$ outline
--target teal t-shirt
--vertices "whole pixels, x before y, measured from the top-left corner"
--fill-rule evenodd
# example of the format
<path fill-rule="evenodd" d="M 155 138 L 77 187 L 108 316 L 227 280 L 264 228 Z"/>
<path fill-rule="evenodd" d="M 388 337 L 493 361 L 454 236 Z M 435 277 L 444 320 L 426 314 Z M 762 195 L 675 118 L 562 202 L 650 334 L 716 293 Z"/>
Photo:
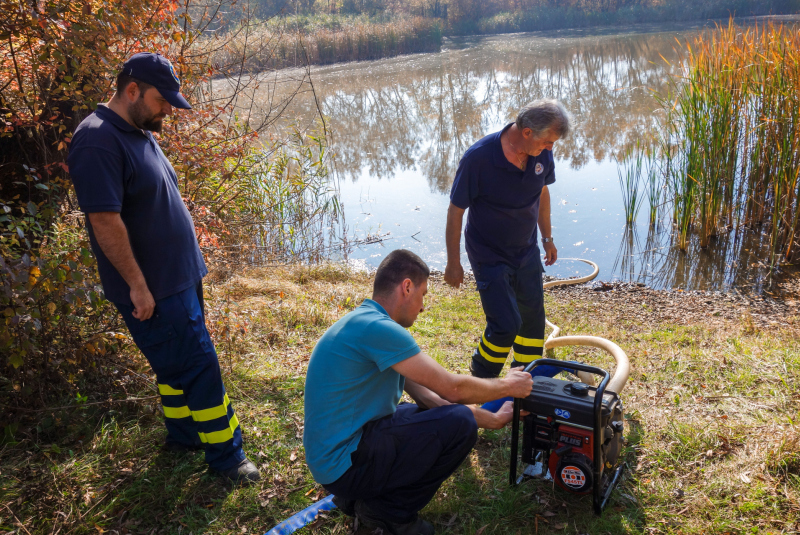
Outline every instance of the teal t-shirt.
<path fill-rule="evenodd" d="M 308 367 L 305 388 L 305 424 L 303 441 L 308 465 L 316 481 L 321 484 L 334 483 L 351 465 L 351 453 L 357 449 L 364 424 L 394 413 L 403 392 L 404 378 L 390 367 L 418 353 L 420 349 L 409 332 L 389 317 L 383 306 L 367 298 L 358 308 L 344 316 L 326 331 L 313 350 Z"/>

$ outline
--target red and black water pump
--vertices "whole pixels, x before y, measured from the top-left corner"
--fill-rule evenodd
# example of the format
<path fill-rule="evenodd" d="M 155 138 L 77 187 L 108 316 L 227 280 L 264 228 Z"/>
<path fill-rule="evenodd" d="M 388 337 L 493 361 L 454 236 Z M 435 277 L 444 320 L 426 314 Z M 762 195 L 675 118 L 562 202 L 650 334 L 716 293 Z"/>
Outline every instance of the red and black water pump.
<path fill-rule="evenodd" d="M 602 377 L 597 387 L 580 381 L 575 382 L 535 375 L 531 394 L 527 398 L 514 400 L 510 471 L 510 483 L 515 486 L 526 478 L 551 479 L 563 490 L 577 494 L 592 494 L 594 511 L 598 516 L 602 513 L 611 493 L 618 483 L 624 466 L 620 461 L 624 430 L 623 405 L 618 394 L 607 389 L 611 378 L 608 372 L 596 367 L 578 363 L 549 359 L 540 359 L 531 363 L 525 370 L 530 371 L 541 365 L 557 366 L 569 372 L 584 372 Z M 517 477 L 517 469 L 520 458 L 525 467 L 521 476 Z M 522 446 L 519 452 L 520 419 L 522 421 Z M 521 410 L 529 413 L 520 418 Z"/>

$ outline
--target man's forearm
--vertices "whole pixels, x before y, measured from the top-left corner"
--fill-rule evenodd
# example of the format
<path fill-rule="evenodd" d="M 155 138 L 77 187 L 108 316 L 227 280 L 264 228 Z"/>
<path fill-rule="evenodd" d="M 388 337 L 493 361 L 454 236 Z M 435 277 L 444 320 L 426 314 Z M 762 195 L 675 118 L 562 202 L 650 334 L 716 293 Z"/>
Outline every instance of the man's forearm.
<path fill-rule="evenodd" d="M 95 238 L 102 251 L 117 270 L 131 289 L 147 289 L 146 281 L 136 261 L 131 248 L 127 230 L 119 214 L 111 212 L 89 213 L 88 215 Z"/>
<path fill-rule="evenodd" d="M 430 409 L 436 407 L 452 404 L 431 390 L 407 378 L 406 377 L 405 382 L 404 390 L 414 401 L 417 405 L 425 409 Z"/>
<path fill-rule="evenodd" d="M 551 218 L 551 203 L 549 191 L 546 185 L 544 186 L 541 193 L 539 210 L 538 223 L 541 237 L 552 237 Z"/>
<path fill-rule="evenodd" d="M 429 409 L 452 404 L 431 390 L 406 378 L 405 386 L 405 390 L 417 405 L 425 409 Z M 503 417 L 502 411 L 498 413 L 493 413 L 476 405 L 465 405 L 472 411 L 478 427 L 486 429 L 501 429 L 509 420 Z"/>
<path fill-rule="evenodd" d="M 453 392 L 444 397 L 448 400 L 454 403 L 469 404 L 479 404 L 505 397 L 514 395 L 513 388 L 504 378 L 491 379 L 479 378 L 468 375 L 457 375 Z"/>
<path fill-rule="evenodd" d="M 448 209 L 446 225 L 446 240 L 447 258 L 448 262 L 460 263 L 460 243 L 463 221 L 463 217 L 465 210 L 457 207 L 451 203 Z"/>

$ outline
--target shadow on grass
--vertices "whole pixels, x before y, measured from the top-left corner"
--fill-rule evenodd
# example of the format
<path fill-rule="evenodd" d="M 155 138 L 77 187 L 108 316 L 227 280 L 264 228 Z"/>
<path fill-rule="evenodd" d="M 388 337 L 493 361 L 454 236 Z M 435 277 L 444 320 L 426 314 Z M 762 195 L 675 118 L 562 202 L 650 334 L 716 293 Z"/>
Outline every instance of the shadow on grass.
<path fill-rule="evenodd" d="M 259 465 L 265 478 L 260 484 L 249 488 L 236 489 L 208 471 L 202 452 L 175 454 L 160 450 L 166 434 L 156 398 L 150 402 L 111 409 L 101 406 L 86 408 L 78 407 L 38 413 L 21 429 L 16 443 L 6 442 L 0 451 L 0 532 L 26 528 L 19 533 L 95 533 L 99 529 L 124 533 L 191 533 L 240 531 L 243 526 L 255 533 L 265 526 L 270 527 L 292 512 L 306 507 L 316 495 L 306 496 L 315 486 L 305 466 L 296 414 L 302 419 L 302 378 L 279 377 L 264 378 L 237 377 L 235 382 L 238 395 L 230 394 L 243 427 L 245 452 Z"/>

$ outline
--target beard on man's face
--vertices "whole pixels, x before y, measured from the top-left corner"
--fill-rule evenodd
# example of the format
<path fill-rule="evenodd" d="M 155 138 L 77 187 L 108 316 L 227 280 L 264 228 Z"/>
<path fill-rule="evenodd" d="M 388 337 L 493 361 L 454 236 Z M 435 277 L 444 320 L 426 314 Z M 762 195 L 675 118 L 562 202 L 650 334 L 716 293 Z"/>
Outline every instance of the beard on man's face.
<path fill-rule="evenodd" d="M 153 132 L 160 132 L 162 128 L 162 121 L 163 117 L 152 113 L 147 107 L 142 96 L 136 102 L 129 107 L 129 114 L 131 119 L 137 128 Z"/>

